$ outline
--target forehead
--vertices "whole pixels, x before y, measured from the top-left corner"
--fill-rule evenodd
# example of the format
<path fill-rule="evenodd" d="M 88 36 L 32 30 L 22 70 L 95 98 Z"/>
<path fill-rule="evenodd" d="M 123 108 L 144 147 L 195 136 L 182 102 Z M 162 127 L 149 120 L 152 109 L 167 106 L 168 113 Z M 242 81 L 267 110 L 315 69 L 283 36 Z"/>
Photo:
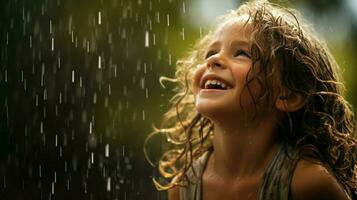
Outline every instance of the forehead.
<path fill-rule="evenodd" d="M 249 20 L 248 16 L 236 16 L 236 17 L 228 19 L 218 26 L 213 35 L 212 42 L 220 41 L 225 40 L 240 40 L 244 41 L 249 42 L 251 38 L 252 30 L 251 26 L 248 20 Z"/>

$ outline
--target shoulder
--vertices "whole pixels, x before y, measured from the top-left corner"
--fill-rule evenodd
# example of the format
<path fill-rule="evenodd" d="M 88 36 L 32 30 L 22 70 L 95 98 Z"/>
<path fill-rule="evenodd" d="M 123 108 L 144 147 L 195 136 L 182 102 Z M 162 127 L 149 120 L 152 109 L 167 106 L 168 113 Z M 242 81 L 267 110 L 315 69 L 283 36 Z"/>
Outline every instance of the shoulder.
<path fill-rule="evenodd" d="M 337 181 L 335 177 L 321 164 L 316 162 L 305 160 L 300 160 L 297 164 L 293 177 L 291 185 L 291 194 L 293 200 L 320 200 L 318 199 L 325 200 L 348 200 L 347 196 L 343 189 Z"/>

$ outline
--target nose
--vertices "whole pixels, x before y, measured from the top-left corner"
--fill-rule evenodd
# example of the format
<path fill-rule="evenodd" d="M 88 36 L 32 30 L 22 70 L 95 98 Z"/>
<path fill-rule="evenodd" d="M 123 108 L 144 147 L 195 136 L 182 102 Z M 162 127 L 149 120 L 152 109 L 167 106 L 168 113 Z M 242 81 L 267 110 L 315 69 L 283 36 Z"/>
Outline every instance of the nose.
<path fill-rule="evenodd" d="M 220 53 L 216 53 L 218 54 L 213 55 L 206 59 L 206 65 L 208 68 L 212 68 L 216 67 L 220 68 L 221 67 L 225 67 L 225 62 L 223 57 Z"/>

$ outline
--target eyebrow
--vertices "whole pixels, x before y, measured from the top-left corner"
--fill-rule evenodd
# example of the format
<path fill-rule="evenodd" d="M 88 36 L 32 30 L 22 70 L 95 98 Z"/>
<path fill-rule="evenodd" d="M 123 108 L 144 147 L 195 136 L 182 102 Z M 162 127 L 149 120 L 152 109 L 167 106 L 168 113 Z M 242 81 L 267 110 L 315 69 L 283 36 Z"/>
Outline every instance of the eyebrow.
<path fill-rule="evenodd" d="M 244 40 L 236 39 L 238 40 L 232 40 L 234 41 L 230 42 L 229 47 L 232 48 L 232 46 L 240 46 L 240 47 L 248 49 L 250 45 L 249 42 L 250 41 Z M 213 48 L 218 46 L 222 44 L 219 43 L 221 43 L 220 41 L 216 41 L 214 42 L 209 45 L 208 44 L 208 48 Z"/>
<path fill-rule="evenodd" d="M 230 47 L 235 46 L 239 46 L 243 48 L 248 49 L 250 46 L 249 41 L 245 40 L 235 40 L 230 43 Z"/>

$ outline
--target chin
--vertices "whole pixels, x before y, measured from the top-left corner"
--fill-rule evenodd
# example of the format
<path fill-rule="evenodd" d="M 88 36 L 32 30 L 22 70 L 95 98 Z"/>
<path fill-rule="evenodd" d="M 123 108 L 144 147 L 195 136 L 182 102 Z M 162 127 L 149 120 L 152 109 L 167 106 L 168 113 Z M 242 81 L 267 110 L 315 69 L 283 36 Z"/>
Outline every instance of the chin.
<path fill-rule="evenodd" d="M 235 111 L 230 107 L 226 107 L 228 106 L 220 104 L 217 102 L 197 102 L 196 100 L 196 108 L 197 112 L 210 119 L 220 118 L 226 116 L 227 114 L 231 114 Z"/>

